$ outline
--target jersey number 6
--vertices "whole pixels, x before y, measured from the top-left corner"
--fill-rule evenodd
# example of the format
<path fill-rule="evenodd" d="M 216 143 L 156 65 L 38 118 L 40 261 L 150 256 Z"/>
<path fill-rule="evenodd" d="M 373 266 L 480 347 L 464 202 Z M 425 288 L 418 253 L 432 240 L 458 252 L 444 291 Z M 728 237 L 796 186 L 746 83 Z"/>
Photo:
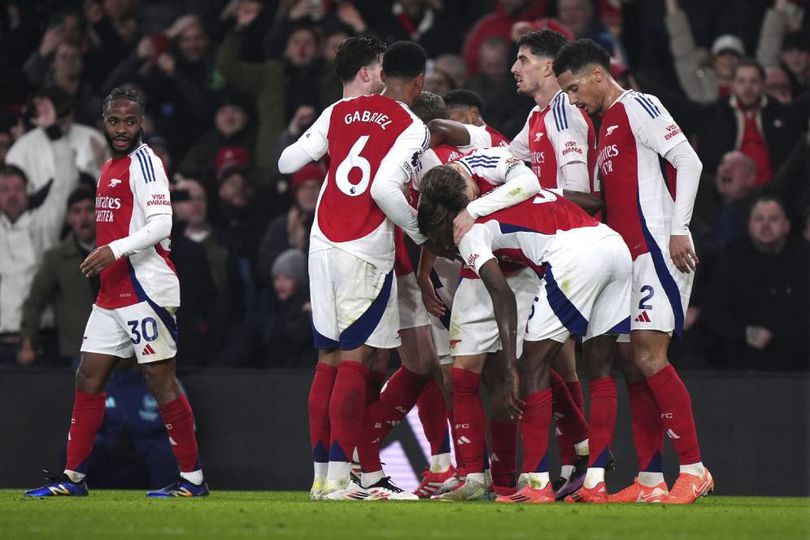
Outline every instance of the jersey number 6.
<path fill-rule="evenodd" d="M 369 138 L 368 134 L 358 138 L 351 148 L 347 156 L 336 169 L 336 183 L 341 192 L 351 197 L 357 197 L 364 193 L 370 184 L 371 166 L 368 160 L 360 155 Z M 360 170 L 361 175 L 359 180 L 355 184 L 348 178 L 351 171 L 356 168 Z"/>

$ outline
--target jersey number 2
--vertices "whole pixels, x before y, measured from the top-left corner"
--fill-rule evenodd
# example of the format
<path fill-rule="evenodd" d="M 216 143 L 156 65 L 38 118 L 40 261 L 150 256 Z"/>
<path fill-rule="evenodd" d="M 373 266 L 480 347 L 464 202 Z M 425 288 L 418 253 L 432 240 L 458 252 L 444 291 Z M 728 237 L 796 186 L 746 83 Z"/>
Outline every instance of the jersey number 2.
<path fill-rule="evenodd" d="M 368 188 L 371 178 L 371 166 L 369 161 L 360 154 L 369 138 L 368 134 L 358 138 L 358 139 L 350 149 L 348 154 L 336 169 L 336 183 L 341 192 L 351 197 L 357 197 L 364 193 Z M 360 179 L 356 183 L 350 182 L 349 175 L 355 169 L 359 169 L 360 173 Z"/>

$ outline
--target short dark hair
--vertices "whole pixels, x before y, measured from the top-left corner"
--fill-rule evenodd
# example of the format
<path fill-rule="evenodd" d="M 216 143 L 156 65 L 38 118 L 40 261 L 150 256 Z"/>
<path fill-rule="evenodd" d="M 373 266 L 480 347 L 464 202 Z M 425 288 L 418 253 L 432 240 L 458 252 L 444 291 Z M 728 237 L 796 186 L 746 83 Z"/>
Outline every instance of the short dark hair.
<path fill-rule="evenodd" d="M 756 205 L 762 203 L 767 203 L 771 202 L 775 203 L 779 206 L 786 217 L 788 215 L 786 206 L 782 198 L 775 194 L 771 193 L 765 193 L 756 197 L 751 205 L 749 215 L 753 213 L 753 210 Z"/>
<path fill-rule="evenodd" d="M 761 80 L 766 80 L 766 74 L 765 70 L 761 64 L 755 60 L 750 58 L 742 58 L 734 67 L 732 73 L 732 78 L 736 77 L 737 73 L 740 68 L 753 68 L 757 70 L 760 76 Z"/>
<path fill-rule="evenodd" d="M 474 91 L 466 89 L 458 89 L 449 91 L 445 96 L 444 100 L 447 107 L 456 107 L 460 106 L 473 107 L 478 107 L 479 113 L 483 115 L 485 111 L 485 103 L 482 97 Z"/>
<path fill-rule="evenodd" d="M 28 185 L 29 180 L 26 174 L 23 169 L 15 165 L 9 163 L 0 166 L 0 177 L 15 176 L 19 177 L 25 185 Z"/>
<path fill-rule="evenodd" d="M 383 58 L 383 71 L 387 78 L 413 79 L 424 73 L 426 69 L 427 56 L 424 49 L 419 45 L 410 41 L 397 41 L 389 46 L 385 51 Z"/>
<path fill-rule="evenodd" d="M 420 188 L 420 199 L 417 218 L 419 228 L 423 235 L 440 244 L 453 244 L 453 220 L 459 212 L 466 208 L 469 201 L 465 192 L 466 184 L 461 175 L 451 166 L 444 165 L 433 168 L 426 172 L 421 181 Z"/>
<path fill-rule="evenodd" d="M 608 74 L 610 71 L 610 55 L 605 49 L 595 42 L 589 39 L 578 39 L 563 46 L 554 59 L 553 67 L 555 75 L 558 76 L 566 71 L 577 72 L 589 65 L 596 64 L 602 67 Z"/>
<path fill-rule="evenodd" d="M 414 101 L 411 107 L 411 111 L 425 123 L 437 118 L 447 118 L 445 100 L 440 96 L 431 92 L 422 91 Z"/>
<path fill-rule="evenodd" d="M 346 83 L 352 81 L 363 66 L 368 66 L 374 63 L 385 50 L 385 44 L 380 40 L 371 36 L 360 36 L 348 38 L 339 44 L 334 61 L 336 73 L 342 82 Z"/>
<path fill-rule="evenodd" d="M 95 204 L 95 196 L 94 192 L 87 187 L 83 186 L 79 186 L 71 192 L 68 198 L 67 203 L 67 208 L 70 208 L 72 205 L 85 200 L 89 200 Z"/>
<path fill-rule="evenodd" d="M 540 57 L 547 57 L 554 58 L 567 43 L 566 38 L 560 33 L 550 30 L 542 30 L 527 33 L 520 37 L 517 42 L 517 47 L 528 47 L 533 55 Z"/>
<path fill-rule="evenodd" d="M 102 111 L 103 115 L 107 113 L 110 107 L 112 101 L 120 99 L 131 101 L 137 104 L 141 115 L 145 114 L 145 105 L 142 96 L 135 90 L 131 88 L 120 87 L 116 87 L 106 96 L 103 102 Z"/>

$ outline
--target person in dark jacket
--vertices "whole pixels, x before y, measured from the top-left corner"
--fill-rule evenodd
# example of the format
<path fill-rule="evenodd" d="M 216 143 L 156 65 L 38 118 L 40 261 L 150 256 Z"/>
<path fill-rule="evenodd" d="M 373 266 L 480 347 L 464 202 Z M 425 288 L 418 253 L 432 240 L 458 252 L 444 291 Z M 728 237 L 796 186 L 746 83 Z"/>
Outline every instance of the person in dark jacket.
<path fill-rule="evenodd" d="M 810 308 L 808 301 L 808 278 L 810 274 L 810 257 L 807 246 L 799 239 L 789 238 L 790 225 L 780 200 L 771 196 L 761 196 L 753 205 L 748 225 L 749 238 L 743 239 L 731 247 L 719 263 L 710 286 L 703 316 L 704 323 L 722 342 L 725 357 L 718 360 L 730 369 L 769 371 L 780 370 L 806 370 L 810 365 L 808 361 L 808 320 Z"/>

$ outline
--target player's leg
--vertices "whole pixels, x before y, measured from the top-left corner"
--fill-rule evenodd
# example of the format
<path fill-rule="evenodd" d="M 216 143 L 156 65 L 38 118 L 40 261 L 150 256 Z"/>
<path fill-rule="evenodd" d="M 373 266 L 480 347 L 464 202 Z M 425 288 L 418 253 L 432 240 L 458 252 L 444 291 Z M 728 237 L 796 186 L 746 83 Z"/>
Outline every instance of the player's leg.
<path fill-rule="evenodd" d="M 623 374 L 627 386 L 633 439 L 639 468 L 634 483 L 609 497 L 610 502 L 633 503 L 638 502 L 662 502 L 668 495 L 668 488 L 663 476 L 663 444 L 664 430 L 658 405 L 644 375 L 635 365 L 629 334 L 624 334 L 617 339 L 617 348 L 616 361 Z"/>
<path fill-rule="evenodd" d="M 82 347 L 82 357 L 75 376 L 74 402 L 68 436 L 66 469 L 63 474 L 47 473 L 47 484 L 40 488 L 26 491 L 26 495 L 38 497 L 49 496 L 66 496 L 87 495 L 87 489 L 84 479 L 96 435 L 103 422 L 106 398 L 105 389 L 108 378 L 120 358 L 125 358 L 133 354 L 133 347 L 129 333 L 123 330 L 118 323 L 113 311 L 93 306 L 85 331 Z"/>
<path fill-rule="evenodd" d="M 579 488 L 586 472 L 589 452 L 588 439 L 588 425 L 584 415 L 584 410 L 581 410 L 576 399 L 572 396 L 569 385 L 564 378 L 555 369 L 551 369 L 549 374 L 553 400 L 553 413 L 556 424 L 555 430 L 561 461 L 560 477 L 553 484 L 555 492 L 560 492 L 563 496 Z M 563 345 L 552 366 L 556 365 L 561 357 L 566 355 L 565 351 L 574 340 L 569 339 Z M 579 379 L 574 383 L 579 387 Z"/>
<path fill-rule="evenodd" d="M 337 349 L 320 349 L 318 353 L 318 360 L 308 396 L 308 412 L 314 476 L 310 494 L 311 498 L 316 499 L 320 498 L 327 473 L 329 457 L 330 434 L 329 411 L 329 404 L 335 380 L 339 356 Z"/>
<path fill-rule="evenodd" d="M 496 495 L 511 495 L 516 491 L 517 471 L 517 448 L 518 422 L 512 417 L 512 413 L 505 408 L 505 396 L 509 389 L 505 387 L 506 364 L 500 353 L 488 355 L 483 372 L 483 381 L 489 395 L 490 407 L 490 417 L 489 421 L 492 449 L 490 461 L 492 480 L 492 489 Z"/>
<path fill-rule="evenodd" d="M 667 353 L 672 331 L 680 335 L 694 275 L 681 273 L 671 261 L 668 252 L 656 247 L 667 243 L 659 241 L 651 244 L 657 248 L 636 258 L 633 265 L 633 281 L 631 305 L 631 340 L 635 365 L 644 375 L 657 404 L 667 437 L 671 440 L 680 462 L 680 474 L 666 501 L 672 503 L 690 503 L 713 489 L 714 481 L 702 462 L 689 392 L 668 359 Z"/>

